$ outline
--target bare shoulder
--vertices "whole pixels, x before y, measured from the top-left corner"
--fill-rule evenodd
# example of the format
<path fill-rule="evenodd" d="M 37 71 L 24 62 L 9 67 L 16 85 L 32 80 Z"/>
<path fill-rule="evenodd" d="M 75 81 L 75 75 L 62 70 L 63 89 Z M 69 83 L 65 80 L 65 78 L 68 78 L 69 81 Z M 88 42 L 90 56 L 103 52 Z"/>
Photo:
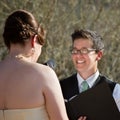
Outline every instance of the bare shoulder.
<path fill-rule="evenodd" d="M 32 65 L 32 68 L 34 72 L 35 73 L 39 76 L 46 81 L 53 80 L 53 81 L 57 79 L 58 80 L 57 76 L 54 70 L 48 66 L 42 64 L 36 63 Z"/>

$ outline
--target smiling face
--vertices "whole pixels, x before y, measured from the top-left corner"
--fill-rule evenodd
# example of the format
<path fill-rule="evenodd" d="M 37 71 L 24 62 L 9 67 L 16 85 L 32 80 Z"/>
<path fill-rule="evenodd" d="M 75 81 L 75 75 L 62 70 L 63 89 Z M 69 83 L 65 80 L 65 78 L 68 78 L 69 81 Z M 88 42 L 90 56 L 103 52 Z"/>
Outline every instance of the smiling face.
<path fill-rule="evenodd" d="M 100 50 L 97 54 L 95 50 L 92 51 L 88 52 L 87 54 L 83 54 L 79 52 L 80 53 L 74 54 L 72 54 L 72 59 L 75 67 L 78 72 L 82 77 L 86 79 L 88 77 L 96 72 L 97 68 L 98 59 L 99 60 L 100 60 L 102 56 L 102 52 Z M 75 50 L 79 51 L 84 48 L 90 49 L 94 49 L 92 48 L 93 44 L 92 41 L 88 39 L 82 38 L 78 38 L 80 39 L 75 39 L 73 43 L 73 50 Z"/>

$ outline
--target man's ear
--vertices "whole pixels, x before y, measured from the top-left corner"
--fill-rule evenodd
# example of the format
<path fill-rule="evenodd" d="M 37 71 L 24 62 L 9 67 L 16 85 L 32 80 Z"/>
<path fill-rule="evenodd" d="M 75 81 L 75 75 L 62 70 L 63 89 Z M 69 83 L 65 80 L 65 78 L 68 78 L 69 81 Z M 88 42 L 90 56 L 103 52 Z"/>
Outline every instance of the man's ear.
<path fill-rule="evenodd" d="M 34 48 L 37 37 L 37 35 L 34 35 L 31 40 L 31 44 L 32 48 Z"/>
<path fill-rule="evenodd" d="M 103 55 L 103 51 L 98 51 L 96 59 L 98 62 L 102 57 Z"/>

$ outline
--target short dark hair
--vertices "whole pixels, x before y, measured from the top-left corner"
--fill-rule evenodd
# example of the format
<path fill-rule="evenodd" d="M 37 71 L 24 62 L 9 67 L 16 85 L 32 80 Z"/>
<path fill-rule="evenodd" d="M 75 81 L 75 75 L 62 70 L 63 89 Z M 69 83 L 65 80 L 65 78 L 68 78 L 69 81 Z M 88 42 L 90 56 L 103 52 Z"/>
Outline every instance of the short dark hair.
<path fill-rule="evenodd" d="M 104 49 L 104 45 L 102 37 L 95 31 L 89 30 L 85 30 L 81 29 L 81 30 L 78 29 L 74 31 L 71 36 L 72 38 L 72 42 L 73 42 L 77 39 L 83 38 L 84 39 L 88 39 L 92 41 L 93 42 L 93 46 L 92 47 L 98 51 Z"/>
<path fill-rule="evenodd" d="M 32 13 L 29 12 L 24 10 L 18 10 L 16 11 L 15 11 L 11 14 L 10 14 L 6 20 L 3 34 L 4 42 L 7 47 L 10 48 L 10 45 L 11 43 L 16 44 L 18 43 L 22 45 L 25 45 L 25 41 L 29 39 L 29 38 L 35 36 L 33 35 L 37 35 L 38 36 L 38 40 L 41 45 L 45 44 L 44 43 L 44 35 L 43 28 L 40 26 L 39 25 L 35 18 L 32 14 Z"/>

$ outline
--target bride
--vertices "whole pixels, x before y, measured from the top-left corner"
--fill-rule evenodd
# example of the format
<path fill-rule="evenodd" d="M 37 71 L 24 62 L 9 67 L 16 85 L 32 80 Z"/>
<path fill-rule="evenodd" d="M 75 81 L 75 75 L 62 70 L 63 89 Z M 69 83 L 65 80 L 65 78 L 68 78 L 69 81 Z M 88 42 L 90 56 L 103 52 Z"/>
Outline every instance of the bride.
<path fill-rule="evenodd" d="M 6 20 L 3 34 L 4 42 L 9 51 L 9 53 L 4 60 L 0 62 L 0 120 L 68 120 L 66 113 L 64 102 L 61 90 L 58 79 L 55 73 L 50 67 L 40 64 L 36 62 L 41 53 L 41 50 L 44 43 L 45 33 L 44 29 L 40 26 L 38 24 L 36 20 L 33 15 L 29 12 L 24 10 L 18 10 L 10 14 Z"/>

